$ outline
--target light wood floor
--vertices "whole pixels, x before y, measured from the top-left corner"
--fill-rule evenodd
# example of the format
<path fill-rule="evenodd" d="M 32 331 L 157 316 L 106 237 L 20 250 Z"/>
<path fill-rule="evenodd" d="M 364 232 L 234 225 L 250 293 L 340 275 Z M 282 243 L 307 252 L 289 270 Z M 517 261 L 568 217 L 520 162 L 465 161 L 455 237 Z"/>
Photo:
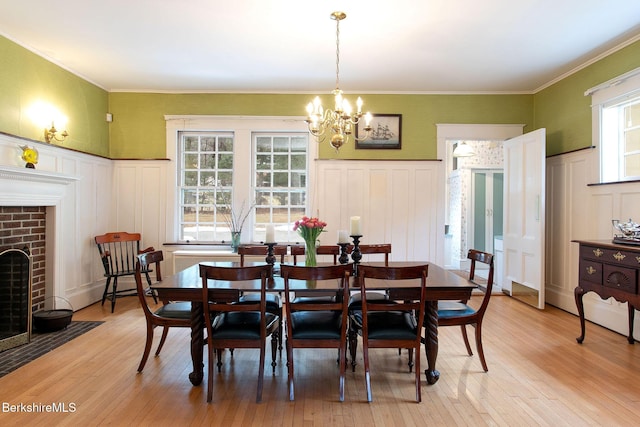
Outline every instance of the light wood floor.
<path fill-rule="evenodd" d="M 419 425 L 442 426 L 525 426 L 637 425 L 640 418 L 640 344 L 629 345 L 625 337 L 589 323 L 585 343 L 579 346 L 574 339 L 579 333 L 578 318 L 552 307 L 539 311 L 505 296 L 494 296 L 485 319 L 484 341 L 489 373 L 483 373 L 477 356 L 467 357 L 458 328 L 441 328 L 438 364 L 442 379 L 431 387 L 423 381 L 423 403 L 415 403 L 412 375 L 407 372 L 405 352 L 400 358 L 395 350 L 372 350 L 373 402 L 367 404 L 361 363 L 355 373 L 347 372 L 345 403 L 338 402 L 337 370 L 334 351 L 300 350 L 296 353 L 296 401 L 288 401 L 284 352 L 274 377 L 266 370 L 263 403 L 255 404 L 257 352 L 253 350 L 236 350 L 232 361 L 227 358 L 222 373 L 215 375 L 214 402 L 206 404 L 206 387 L 193 387 L 186 377 L 191 370 L 188 331 L 173 330 L 160 357 L 150 358 L 143 373 L 137 375 L 136 370 L 143 348 L 145 332 L 143 315 L 134 298 L 119 299 L 114 315 L 98 304 L 75 313 L 74 320 L 106 320 L 104 324 L 0 379 L 0 425 L 145 425 L 162 426 L 211 425 L 244 426 L 250 425 L 299 426 L 404 426 Z M 32 412 L 10 413 L 8 404 L 41 406 L 49 404 L 73 405 L 76 412 L 60 413 Z M 422 370 L 427 363 L 422 353 Z"/>

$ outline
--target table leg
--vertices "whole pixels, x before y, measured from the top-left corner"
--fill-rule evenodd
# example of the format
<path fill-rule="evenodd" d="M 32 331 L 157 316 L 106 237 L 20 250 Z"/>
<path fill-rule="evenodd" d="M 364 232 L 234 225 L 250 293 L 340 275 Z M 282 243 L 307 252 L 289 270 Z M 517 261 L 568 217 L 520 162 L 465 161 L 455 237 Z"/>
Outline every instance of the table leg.
<path fill-rule="evenodd" d="M 628 303 L 628 308 L 629 330 L 628 341 L 631 345 L 635 343 L 635 340 L 633 336 L 634 324 L 634 320 L 635 308 L 633 304 L 629 302 Z"/>
<path fill-rule="evenodd" d="M 574 289 L 575 300 L 578 311 L 580 321 L 581 331 L 581 335 L 576 339 L 578 343 L 582 343 L 585 337 L 585 322 L 583 301 L 584 289 L 579 286 Z"/>
<path fill-rule="evenodd" d="M 438 351 L 438 326 L 437 301 L 426 301 L 425 324 L 425 350 L 428 363 L 428 367 L 425 371 L 428 384 L 435 384 L 439 379 L 440 374 L 438 370 L 436 370 L 436 362 Z"/>
<path fill-rule="evenodd" d="M 203 308 L 202 303 L 193 301 L 191 304 L 191 354 L 193 366 L 193 370 L 189 375 L 189 379 L 194 386 L 200 385 L 202 382 L 204 373 L 203 364 L 203 359 L 204 331 Z"/>

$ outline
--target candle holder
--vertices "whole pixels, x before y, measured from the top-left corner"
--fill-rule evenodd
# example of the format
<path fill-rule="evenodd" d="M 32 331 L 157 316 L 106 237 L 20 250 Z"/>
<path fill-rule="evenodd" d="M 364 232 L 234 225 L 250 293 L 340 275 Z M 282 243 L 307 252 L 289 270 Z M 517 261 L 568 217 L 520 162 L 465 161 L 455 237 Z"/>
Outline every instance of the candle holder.
<path fill-rule="evenodd" d="M 274 242 L 272 243 L 264 243 L 268 248 L 267 255 L 265 259 L 266 263 L 273 265 L 275 264 L 276 258 L 274 254 L 274 246 L 277 244 Z"/>
<path fill-rule="evenodd" d="M 346 243 L 337 243 L 340 248 L 340 255 L 338 260 L 340 264 L 347 264 L 349 260 L 347 249 L 347 248 L 349 244 L 348 242 Z"/>
<path fill-rule="evenodd" d="M 362 235 L 352 235 L 350 236 L 353 240 L 353 247 L 354 245 L 351 255 L 352 260 L 354 263 L 354 277 L 358 277 L 358 263 L 359 265 L 361 258 L 362 260 L 362 254 L 359 246 L 359 242 Z"/>

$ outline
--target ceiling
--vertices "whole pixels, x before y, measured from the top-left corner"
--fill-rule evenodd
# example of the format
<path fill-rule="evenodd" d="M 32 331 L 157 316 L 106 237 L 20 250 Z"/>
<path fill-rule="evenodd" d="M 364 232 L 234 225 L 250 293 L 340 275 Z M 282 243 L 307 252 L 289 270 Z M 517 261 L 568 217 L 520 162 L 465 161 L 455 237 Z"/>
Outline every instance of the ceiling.
<path fill-rule="evenodd" d="M 182 92 L 241 92 L 328 93 L 336 84 L 336 22 L 330 19 L 330 12 L 342 9 L 348 17 L 340 23 L 340 87 L 347 93 L 532 93 L 622 43 L 640 39 L 640 1 L 634 0 L 341 0 L 310 1 L 306 0 L 109 0 L 101 1 L 1 0 L 0 34 L 109 91 Z"/>

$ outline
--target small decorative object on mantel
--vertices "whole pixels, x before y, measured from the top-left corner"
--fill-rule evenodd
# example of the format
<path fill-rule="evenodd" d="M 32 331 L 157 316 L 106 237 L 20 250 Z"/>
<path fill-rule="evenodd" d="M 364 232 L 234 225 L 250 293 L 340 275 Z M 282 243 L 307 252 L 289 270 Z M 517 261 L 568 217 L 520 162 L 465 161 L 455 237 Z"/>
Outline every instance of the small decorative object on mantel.
<path fill-rule="evenodd" d="M 305 266 L 317 266 L 316 247 L 317 242 L 320 234 L 326 226 L 327 224 L 315 217 L 310 218 L 305 216 L 300 220 L 296 221 L 294 225 L 293 230 L 298 232 L 305 242 Z"/>
<path fill-rule="evenodd" d="M 38 152 L 34 147 L 30 147 L 26 145 L 19 146 L 23 151 L 21 156 L 22 160 L 26 162 L 25 167 L 28 168 L 35 169 L 35 165 L 38 163 L 38 156 L 39 156 Z"/>
<path fill-rule="evenodd" d="M 614 234 L 613 243 L 625 244 L 632 245 L 640 245 L 640 224 L 633 222 L 631 218 L 627 223 L 620 223 L 620 221 L 616 219 L 612 220 L 612 224 L 614 228 L 623 234 Z"/>

